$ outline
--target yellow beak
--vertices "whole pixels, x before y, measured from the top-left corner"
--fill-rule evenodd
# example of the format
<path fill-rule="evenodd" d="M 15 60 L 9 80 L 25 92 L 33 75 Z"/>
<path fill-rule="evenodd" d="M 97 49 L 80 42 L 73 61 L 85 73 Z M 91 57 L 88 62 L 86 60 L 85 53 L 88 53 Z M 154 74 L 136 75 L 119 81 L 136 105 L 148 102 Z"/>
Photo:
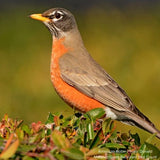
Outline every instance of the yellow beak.
<path fill-rule="evenodd" d="M 29 16 L 32 17 L 30 18 L 44 22 L 49 22 L 51 20 L 48 18 L 41 15 L 43 14 L 33 14 Z"/>

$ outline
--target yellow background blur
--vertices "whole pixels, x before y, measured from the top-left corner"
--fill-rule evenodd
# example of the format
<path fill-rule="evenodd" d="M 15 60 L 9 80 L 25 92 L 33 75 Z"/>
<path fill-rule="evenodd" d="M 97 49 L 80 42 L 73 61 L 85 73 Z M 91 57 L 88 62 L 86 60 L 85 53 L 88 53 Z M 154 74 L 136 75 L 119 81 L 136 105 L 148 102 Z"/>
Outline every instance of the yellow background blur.
<path fill-rule="evenodd" d="M 128 94 L 138 108 L 154 122 L 156 126 L 160 129 L 160 43 L 160 4 L 140 4 L 134 3 L 120 7 L 117 4 L 93 5 L 87 8 L 74 7 L 69 9 L 74 13 L 85 44 L 88 50 L 97 62 L 101 64 L 105 69 L 118 83 Z M 13 118 L 23 119 L 27 123 L 40 120 L 44 122 L 49 112 L 60 112 L 65 115 L 69 115 L 74 112 L 58 97 L 53 88 L 50 79 L 50 57 L 52 41 L 50 33 L 41 22 L 32 20 L 27 16 L 33 13 L 42 12 L 52 7 L 48 5 L 40 6 L 32 5 L 30 6 L 20 5 L 20 6 L 4 8 L 0 10 L 0 118 L 6 113 Z M 133 132 L 138 132 L 145 139 L 150 135 L 134 127 L 129 127 L 121 123 L 117 123 L 119 131 L 130 130 Z M 62 7 L 69 8 L 68 5 L 63 4 Z"/>

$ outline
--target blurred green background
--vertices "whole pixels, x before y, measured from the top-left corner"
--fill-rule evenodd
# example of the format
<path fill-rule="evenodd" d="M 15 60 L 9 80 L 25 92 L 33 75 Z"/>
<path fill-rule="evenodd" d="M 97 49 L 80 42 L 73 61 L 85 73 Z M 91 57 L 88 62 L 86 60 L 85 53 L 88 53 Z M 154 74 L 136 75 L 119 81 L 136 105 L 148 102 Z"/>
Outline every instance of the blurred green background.
<path fill-rule="evenodd" d="M 130 1 L 92 1 L 76 1 L 71 0 L 67 1 L 34 1 L 34 3 L 29 1 L 21 1 L 15 0 L 14 2 L 10 1 L 0 2 L 0 90 L 0 118 L 6 113 L 13 118 L 23 119 L 27 123 L 35 121 L 40 121 L 44 122 L 49 112 L 60 112 L 68 117 L 74 111 L 69 107 L 58 97 L 53 88 L 50 79 L 50 57 L 52 41 L 50 34 L 43 24 L 28 17 L 31 13 L 41 13 L 49 8 L 58 6 L 66 8 L 73 12 L 75 16 L 86 47 L 91 54 L 119 84 L 128 94 L 139 109 L 152 120 L 160 130 L 160 41 L 160 3 L 157 1 L 140 1 L 136 0 Z M 118 130 L 123 132 L 130 129 L 134 132 L 139 132 L 143 139 L 147 138 L 149 134 L 134 127 L 129 127 L 125 124 L 117 123 Z"/>

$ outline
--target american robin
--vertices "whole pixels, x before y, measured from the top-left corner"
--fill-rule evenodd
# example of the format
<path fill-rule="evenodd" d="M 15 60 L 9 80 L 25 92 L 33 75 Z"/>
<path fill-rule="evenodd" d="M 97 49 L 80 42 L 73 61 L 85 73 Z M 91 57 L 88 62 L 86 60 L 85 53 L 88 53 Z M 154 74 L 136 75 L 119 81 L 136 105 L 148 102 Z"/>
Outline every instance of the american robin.
<path fill-rule="evenodd" d="M 80 34 L 74 17 L 71 12 L 65 9 L 61 8 L 54 8 L 46 11 L 42 14 L 32 14 L 30 17 L 37 20 L 42 21 L 47 27 L 52 35 L 53 39 L 52 53 L 51 60 L 51 80 L 56 91 L 61 98 L 68 104 L 72 107 L 74 107 L 80 111 L 85 112 L 95 108 L 102 108 L 106 111 L 106 116 L 123 122 L 132 125 L 134 125 L 147 131 L 151 133 L 157 133 L 156 136 L 160 139 L 160 131 L 156 129 L 153 123 L 142 113 L 138 110 L 126 93 L 107 73 L 100 65 L 96 63 L 94 59 L 89 54 L 84 45 Z"/>

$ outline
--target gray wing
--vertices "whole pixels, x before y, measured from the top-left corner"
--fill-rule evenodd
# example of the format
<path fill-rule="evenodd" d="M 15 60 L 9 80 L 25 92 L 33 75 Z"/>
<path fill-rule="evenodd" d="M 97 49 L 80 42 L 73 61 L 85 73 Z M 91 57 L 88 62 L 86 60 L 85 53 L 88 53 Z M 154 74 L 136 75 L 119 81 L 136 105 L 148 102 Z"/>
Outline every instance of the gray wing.
<path fill-rule="evenodd" d="M 153 123 L 142 113 L 138 110 L 127 95 L 124 90 L 120 88 L 118 84 L 96 63 L 89 54 L 85 54 L 84 56 L 82 51 L 80 56 L 76 56 L 71 53 L 66 54 L 61 57 L 59 63 L 61 72 L 61 76 L 64 81 L 72 86 L 73 86 L 78 90 L 88 96 L 95 99 L 100 102 L 106 106 L 110 107 L 113 112 L 117 115 L 117 119 L 122 121 L 131 125 L 137 125 L 137 126 L 146 130 L 152 133 L 156 133 L 157 132 L 159 133 L 158 137 L 160 137 L 160 131 L 159 131 L 155 128 Z"/>
<path fill-rule="evenodd" d="M 130 110 L 131 109 L 133 110 L 134 106 L 129 98 L 126 94 L 110 76 L 93 60 L 91 56 L 87 54 L 84 55 L 82 54 L 78 57 L 74 55 L 71 53 L 67 53 L 61 57 L 59 63 L 61 72 L 61 76 L 63 80 L 72 86 L 73 86 L 78 90 L 88 96 L 95 99 L 103 104 L 119 111 L 126 111 L 126 109 Z"/>

